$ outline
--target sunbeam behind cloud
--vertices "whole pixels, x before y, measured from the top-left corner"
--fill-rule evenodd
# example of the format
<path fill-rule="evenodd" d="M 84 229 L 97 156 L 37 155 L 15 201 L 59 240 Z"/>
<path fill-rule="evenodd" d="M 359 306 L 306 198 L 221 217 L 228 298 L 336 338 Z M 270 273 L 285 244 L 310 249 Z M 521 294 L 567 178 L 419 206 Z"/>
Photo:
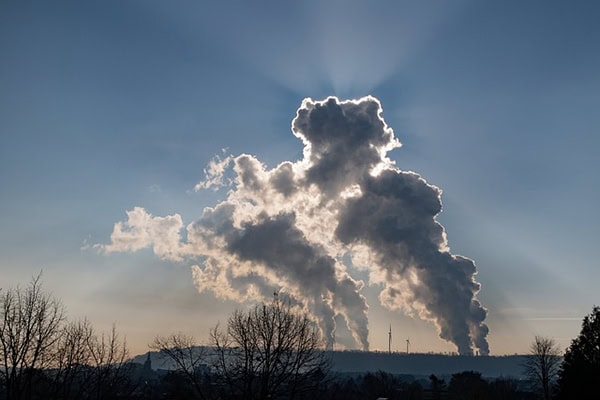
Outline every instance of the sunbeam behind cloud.
<path fill-rule="evenodd" d="M 254 156 L 246 154 L 216 159 L 206 170 L 206 179 L 197 185 L 197 190 L 227 183 L 221 177 L 231 167 L 234 175 L 226 199 L 204 211 L 200 219 L 187 225 L 186 240 L 181 233 L 184 225 L 179 214 L 158 218 L 137 207 L 128 213 L 128 221 L 115 223 L 110 244 L 98 246 L 106 252 L 133 251 L 150 246 L 158 256 L 178 261 L 194 260 L 193 277 L 199 291 L 211 291 L 218 297 L 242 302 L 266 300 L 277 290 L 284 290 L 294 304 L 311 312 L 319 323 L 330 347 L 334 343 L 336 318 L 344 320 L 359 347 L 368 349 L 368 305 L 362 293 L 363 281 L 354 278 L 343 260 L 346 255 L 352 256 L 353 265 L 368 269 L 370 284 L 381 286 L 380 301 L 385 307 L 416 315 L 435 324 L 442 339 L 452 342 L 461 354 L 472 354 L 476 348 L 481 354 L 488 354 L 486 311 L 476 298 L 481 286 L 475 280 L 476 270 L 474 262 L 466 257 L 451 254 L 444 229 L 435 219 L 441 210 L 441 190 L 429 184 L 416 173 L 400 170 L 387 156 L 387 152 L 401 145 L 383 119 L 381 105 L 377 99 L 369 96 L 357 100 L 341 101 L 333 96 L 322 101 L 304 100 L 292 123 L 292 131 L 304 144 L 303 160 L 285 161 L 270 170 Z"/>

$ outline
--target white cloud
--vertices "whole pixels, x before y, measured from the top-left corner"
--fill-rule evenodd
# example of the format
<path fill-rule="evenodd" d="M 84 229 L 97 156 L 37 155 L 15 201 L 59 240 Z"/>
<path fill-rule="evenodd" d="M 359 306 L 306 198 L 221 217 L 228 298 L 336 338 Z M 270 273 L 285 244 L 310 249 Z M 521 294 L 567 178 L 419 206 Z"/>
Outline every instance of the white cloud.
<path fill-rule="evenodd" d="M 222 158 L 217 154 L 209 163 L 207 167 L 204 169 L 205 179 L 199 182 L 195 185 L 194 190 L 197 191 L 204 189 L 212 189 L 216 191 L 221 187 L 227 186 L 231 183 L 224 179 L 224 175 L 233 158 L 230 154 Z M 223 155 L 227 150 L 223 149 Z"/>
<path fill-rule="evenodd" d="M 184 252 L 180 233 L 183 226 L 183 221 L 179 214 L 163 217 L 154 216 L 146 212 L 144 208 L 136 206 L 133 210 L 127 211 L 127 221 L 115 223 L 111 236 L 111 240 L 110 244 L 104 245 L 96 245 L 95 247 L 106 253 L 137 251 L 146 248 L 152 247 L 155 254 L 162 258 L 181 261 Z"/>

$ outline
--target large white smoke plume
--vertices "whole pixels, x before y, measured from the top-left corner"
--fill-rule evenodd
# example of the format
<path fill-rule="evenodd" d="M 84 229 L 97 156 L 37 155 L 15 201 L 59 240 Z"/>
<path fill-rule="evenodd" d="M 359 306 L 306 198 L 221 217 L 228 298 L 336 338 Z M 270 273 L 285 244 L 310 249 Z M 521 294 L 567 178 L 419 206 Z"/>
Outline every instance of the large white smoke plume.
<path fill-rule="evenodd" d="M 319 323 L 330 347 L 334 342 L 336 316 L 341 316 L 358 344 L 368 350 L 368 306 L 361 292 L 363 282 L 353 278 L 342 260 L 349 255 L 355 267 L 369 269 L 370 283 L 382 287 L 379 299 L 385 307 L 419 315 L 437 326 L 441 338 L 454 343 L 461 354 L 472 354 L 476 348 L 483 355 L 488 354 L 486 311 L 476 298 L 480 285 L 475 281 L 476 269 L 472 260 L 450 253 L 444 229 L 435 219 L 441 208 L 441 191 L 414 173 L 399 170 L 385 154 L 400 144 L 384 121 L 380 102 L 371 96 L 351 101 L 340 101 L 333 96 L 323 101 L 304 100 L 292 124 L 292 131 L 304 144 L 304 159 L 294 162 L 284 162 L 269 170 L 256 157 L 245 154 L 234 157 L 216 158 L 206 170 L 206 179 L 197 185 L 197 190 L 227 184 L 222 175 L 232 168 L 234 176 L 226 199 L 205 211 L 200 219 L 188 225 L 185 241 L 181 235 L 184 225 L 180 215 L 156 217 L 137 207 L 128 212 L 128 221 L 116 223 L 109 244 L 100 247 L 107 252 L 136 250 L 150 246 L 158 256 L 179 261 L 196 258 L 198 265 L 192 267 L 195 284 L 200 291 L 210 290 L 218 297 L 241 301 L 268 300 L 275 290 L 282 290 L 298 306 L 310 311 Z"/>

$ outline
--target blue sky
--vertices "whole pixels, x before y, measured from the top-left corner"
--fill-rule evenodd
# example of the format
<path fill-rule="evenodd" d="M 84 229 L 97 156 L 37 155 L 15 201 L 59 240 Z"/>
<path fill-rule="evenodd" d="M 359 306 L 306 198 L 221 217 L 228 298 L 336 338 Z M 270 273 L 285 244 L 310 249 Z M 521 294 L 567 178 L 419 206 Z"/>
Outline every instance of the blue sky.
<path fill-rule="evenodd" d="M 556 338 L 563 348 L 578 333 L 581 319 L 598 301 L 597 241 L 600 235 L 596 200 L 600 192 L 598 147 L 600 90 L 600 5 L 593 1 L 470 2 L 346 1 L 266 2 L 119 1 L 87 2 L 65 1 L 1 2 L 0 14 L 0 287 L 17 285 L 43 269 L 45 288 L 64 300 L 71 316 L 86 316 L 103 330 L 114 322 L 127 337 L 133 352 L 143 352 L 154 335 L 180 329 L 205 338 L 209 328 L 239 305 L 216 299 L 209 292 L 197 293 L 191 278 L 190 264 L 162 260 L 148 251 L 106 255 L 89 246 L 109 242 L 114 223 L 126 219 L 125 212 L 139 205 L 154 215 L 180 214 L 187 224 L 226 195 L 226 191 L 193 190 L 208 162 L 225 147 L 228 154 L 250 153 L 271 167 L 285 160 L 296 161 L 302 157 L 302 145 L 289 128 L 303 97 L 322 99 L 329 95 L 354 99 L 371 93 L 381 100 L 384 119 L 404 146 L 389 153 L 399 169 L 415 171 L 443 190 L 444 209 L 438 220 L 445 226 L 452 251 L 475 259 L 482 288 L 478 297 L 487 308 L 491 354 L 525 352 L 535 333 Z M 389 322 L 399 337 L 410 337 L 414 351 L 452 351 L 454 347 L 439 339 L 433 325 L 380 307 L 375 288 L 367 288 L 372 348 L 386 348 Z"/>

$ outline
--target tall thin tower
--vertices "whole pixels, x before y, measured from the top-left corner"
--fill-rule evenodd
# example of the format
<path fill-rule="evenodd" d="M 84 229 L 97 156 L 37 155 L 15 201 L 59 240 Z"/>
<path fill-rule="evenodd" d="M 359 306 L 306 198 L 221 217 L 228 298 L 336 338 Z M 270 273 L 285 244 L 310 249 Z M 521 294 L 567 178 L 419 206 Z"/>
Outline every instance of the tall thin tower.
<path fill-rule="evenodd" d="M 390 326 L 388 334 L 388 351 L 391 355 L 391 348 L 392 336 L 391 323 Z"/>

